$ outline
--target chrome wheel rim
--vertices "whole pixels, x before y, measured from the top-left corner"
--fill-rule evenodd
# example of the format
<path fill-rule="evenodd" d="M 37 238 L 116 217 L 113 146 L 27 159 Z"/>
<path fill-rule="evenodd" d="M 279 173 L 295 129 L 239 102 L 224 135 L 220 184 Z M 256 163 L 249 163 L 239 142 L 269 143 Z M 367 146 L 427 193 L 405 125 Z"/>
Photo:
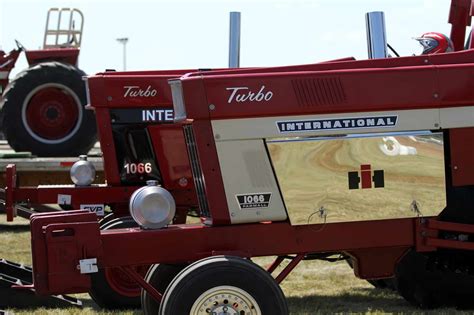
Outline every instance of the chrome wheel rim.
<path fill-rule="evenodd" d="M 210 289 L 201 294 L 196 300 L 191 308 L 190 315 L 209 315 L 207 314 L 216 315 L 262 315 L 261 311 L 255 299 L 248 293 L 244 290 L 234 286 L 219 286 Z"/>

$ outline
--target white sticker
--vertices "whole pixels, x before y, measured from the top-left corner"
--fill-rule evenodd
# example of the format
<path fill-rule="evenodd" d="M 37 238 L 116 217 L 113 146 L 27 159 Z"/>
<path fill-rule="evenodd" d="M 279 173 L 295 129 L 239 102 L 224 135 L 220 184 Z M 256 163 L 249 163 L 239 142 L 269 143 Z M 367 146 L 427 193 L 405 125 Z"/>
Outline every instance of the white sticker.
<path fill-rule="evenodd" d="M 72 198 L 71 195 L 68 195 L 58 194 L 57 203 L 59 205 L 70 205 L 71 203 Z"/>
<path fill-rule="evenodd" d="M 91 212 L 95 213 L 99 216 L 103 216 L 104 214 L 105 207 L 104 204 L 81 204 L 80 207 L 81 210 L 87 210 Z"/>

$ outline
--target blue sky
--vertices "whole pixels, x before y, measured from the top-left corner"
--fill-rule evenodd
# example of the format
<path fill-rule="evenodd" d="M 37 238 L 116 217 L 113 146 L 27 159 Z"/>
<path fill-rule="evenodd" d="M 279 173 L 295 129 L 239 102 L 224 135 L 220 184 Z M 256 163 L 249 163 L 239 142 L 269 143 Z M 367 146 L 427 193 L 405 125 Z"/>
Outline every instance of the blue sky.
<path fill-rule="evenodd" d="M 242 12 L 241 66 L 272 66 L 308 63 L 351 56 L 361 59 L 367 58 L 367 52 L 364 14 L 369 11 L 385 11 L 388 42 L 398 50 L 402 56 L 421 52 L 421 48 L 412 38 L 428 31 L 439 31 L 449 35 L 450 26 L 447 22 L 450 0 L 273 0 L 249 1 L 215 0 L 201 1 L 179 0 L 61 0 L 0 0 L 0 46 L 7 51 L 14 47 L 14 39 L 18 39 L 26 48 L 37 49 L 42 45 L 46 13 L 49 7 L 77 7 L 85 14 L 84 36 L 80 58 L 80 68 L 91 74 L 107 69 L 122 69 L 122 47 L 115 39 L 119 37 L 130 37 L 127 47 L 127 70 L 226 67 L 228 60 L 229 11 L 238 11 Z M 17 63 L 16 72 L 26 67 L 26 61 L 22 59 Z"/>

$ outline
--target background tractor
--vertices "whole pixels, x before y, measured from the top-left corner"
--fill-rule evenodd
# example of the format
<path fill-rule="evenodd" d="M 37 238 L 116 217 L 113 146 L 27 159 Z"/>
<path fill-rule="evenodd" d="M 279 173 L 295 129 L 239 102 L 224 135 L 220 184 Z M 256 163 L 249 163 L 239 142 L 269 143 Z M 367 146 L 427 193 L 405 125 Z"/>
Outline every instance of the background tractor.
<path fill-rule="evenodd" d="M 16 40 L 17 48 L 7 53 L 0 50 L 0 89 L 1 95 L 0 110 L 0 121 L 3 132 L 10 146 L 16 151 L 28 151 L 38 156 L 77 156 L 88 152 L 96 142 L 96 129 L 94 113 L 85 109 L 86 101 L 86 93 L 84 83 L 82 79 L 86 74 L 77 67 L 83 28 L 83 14 L 77 9 L 61 8 L 53 8 L 48 11 L 43 46 L 41 50 L 27 50 Z M 21 52 L 25 52 L 29 67 L 18 74 L 14 79 L 9 82 L 9 76 Z"/>

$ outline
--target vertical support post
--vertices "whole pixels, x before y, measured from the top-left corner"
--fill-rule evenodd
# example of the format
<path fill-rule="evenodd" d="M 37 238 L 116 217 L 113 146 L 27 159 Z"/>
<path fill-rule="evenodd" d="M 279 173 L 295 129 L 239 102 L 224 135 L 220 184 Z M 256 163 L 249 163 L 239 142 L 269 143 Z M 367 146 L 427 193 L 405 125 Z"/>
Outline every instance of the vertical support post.
<path fill-rule="evenodd" d="M 240 34 L 241 16 L 241 12 L 230 12 L 230 20 L 229 43 L 229 68 L 238 68 L 240 65 Z"/>
<path fill-rule="evenodd" d="M 17 179 L 16 168 L 15 164 L 8 164 L 6 168 L 6 178 L 5 201 L 5 209 L 7 217 L 7 221 L 9 222 L 13 221 L 14 217 L 18 214 L 16 212 L 16 208 L 14 202 L 14 191 L 16 188 Z"/>
<path fill-rule="evenodd" d="M 451 4 L 449 16 L 448 23 L 452 24 L 451 30 L 450 37 L 453 43 L 455 51 L 459 51 L 464 49 L 464 44 L 466 29 L 466 27 L 471 25 L 471 17 L 474 12 L 474 2 L 471 0 L 451 0 Z"/>
<path fill-rule="evenodd" d="M 384 14 L 385 13 L 378 11 L 366 13 L 366 25 L 368 48 L 368 55 L 369 59 L 386 58 L 387 56 L 387 45 Z"/>

